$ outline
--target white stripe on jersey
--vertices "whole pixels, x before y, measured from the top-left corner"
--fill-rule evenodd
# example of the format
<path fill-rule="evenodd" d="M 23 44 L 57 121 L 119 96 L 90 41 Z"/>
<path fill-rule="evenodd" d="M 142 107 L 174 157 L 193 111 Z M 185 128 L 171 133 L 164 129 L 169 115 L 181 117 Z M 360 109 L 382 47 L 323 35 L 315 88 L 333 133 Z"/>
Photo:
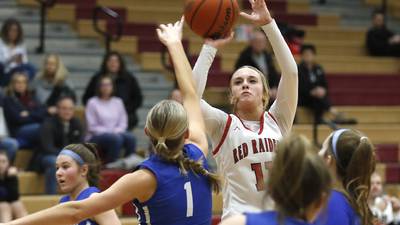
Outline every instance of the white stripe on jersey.
<path fill-rule="evenodd" d="M 149 210 L 147 206 L 144 206 L 143 209 L 145 217 L 146 224 L 151 225 L 150 215 Z"/>

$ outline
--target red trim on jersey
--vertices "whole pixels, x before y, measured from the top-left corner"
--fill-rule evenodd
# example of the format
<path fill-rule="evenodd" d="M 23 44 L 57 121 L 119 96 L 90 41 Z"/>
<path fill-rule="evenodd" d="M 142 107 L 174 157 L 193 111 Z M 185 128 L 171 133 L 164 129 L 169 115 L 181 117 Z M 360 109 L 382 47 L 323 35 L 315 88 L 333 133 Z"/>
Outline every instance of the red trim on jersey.
<path fill-rule="evenodd" d="M 231 116 L 228 113 L 228 118 L 224 129 L 223 134 L 219 143 L 215 149 L 213 150 L 212 154 L 215 155 L 219 152 L 220 148 L 225 140 L 229 130 L 232 120 Z"/>
<path fill-rule="evenodd" d="M 275 122 L 278 126 L 279 128 L 279 126 L 276 119 L 275 118 L 269 111 L 268 114 Z"/>
<path fill-rule="evenodd" d="M 260 119 L 260 126 L 258 135 L 259 135 L 263 132 L 264 124 L 264 120 L 265 114 L 264 116 L 265 112 L 263 112 Z"/>
<path fill-rule="evenodd" d="M 260 124 L 258 125 L 260 125 L 258 134 L 260 135 L 262 133 L 264 126 L 264 113 L 266 112 L 263 112 L 259 121 Z M 255 132 L 249 128 L 244 124 L 242 120 L 239 116 L 235 115 L 237 117 L 238 117 L 243 126 L 244 127 L 248 130 L 252 132 Z"/>

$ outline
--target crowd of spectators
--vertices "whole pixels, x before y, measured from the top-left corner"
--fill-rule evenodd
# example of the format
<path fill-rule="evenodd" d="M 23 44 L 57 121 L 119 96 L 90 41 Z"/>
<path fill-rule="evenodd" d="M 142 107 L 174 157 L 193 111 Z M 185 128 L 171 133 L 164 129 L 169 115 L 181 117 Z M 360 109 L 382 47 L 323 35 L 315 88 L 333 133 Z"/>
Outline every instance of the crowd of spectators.
<path fill-rule="evenodd" d="M 57 156 L 64 146 L 85 141 L 96 143 L 99 147 L 104 163 L 112 163 L 124 157 L 135 157 L 136 147 L 136 140 L 133 131 L 138 122 L 136 111 L 142 104 L 143 98 L 140 87 L 135 77 L 127 69 L 123 58 L 117 51 L 106 54 L 99 69 L 92 77 L 86 88 L 82 101 L 85 110 L 83 118 L 76 116 L 77 108 L 77 96 L 73 85 L 68 78 L 69 72 L 60 56 L 55 53 L 50 53 L 44 56 L 42 65 L 34 65 L 28 61 L 28 52 L 23 42 L 24 38 L 22 27 L 19 21 L 15 19 L 7 19 L 1 29 L 0 58 L 0 148 L 12 165 L 18 149 L 24 149 L 32 151 L 34 156 L 31 163 L 30 169 L 44 173 L 46 182 L 45 188 L 47 194 L 54 194 L 58 191 L 55 176 L 55 162 Z"/>

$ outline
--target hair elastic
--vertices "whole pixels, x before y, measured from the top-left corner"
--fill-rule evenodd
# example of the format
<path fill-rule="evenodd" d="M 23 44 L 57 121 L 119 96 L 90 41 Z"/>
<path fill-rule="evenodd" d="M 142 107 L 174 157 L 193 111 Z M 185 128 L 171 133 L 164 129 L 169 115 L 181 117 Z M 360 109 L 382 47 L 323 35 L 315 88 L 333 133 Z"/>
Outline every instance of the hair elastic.
<path fill-rule="evenodd" d="M 164 143 L 165 145 L 166 138 L 164 137 L 159 137 L 158 140 L 159 145 L 160 144 Z"/>
<path fill-rule="evenodd" d="M 337 161 L 339 161 L 337 153 L 337 145 L 340 135 L 344 132 L 350 130 L 348 129 L 340 129 L 336 131 L 335 131 L 333 135 L 332 136 L 332 148 L 334 156 L 335 157 Z"/>
<path fill-rule="evenodd" d="M 69 156 L 76 161 L 79 165 L 83 165 L 84 163 L 84 162 L 80 155 L 79 155 L 71 150 L 67 149 L 63 149 L 59 154 L 60 155 L 64 155 Z"/>

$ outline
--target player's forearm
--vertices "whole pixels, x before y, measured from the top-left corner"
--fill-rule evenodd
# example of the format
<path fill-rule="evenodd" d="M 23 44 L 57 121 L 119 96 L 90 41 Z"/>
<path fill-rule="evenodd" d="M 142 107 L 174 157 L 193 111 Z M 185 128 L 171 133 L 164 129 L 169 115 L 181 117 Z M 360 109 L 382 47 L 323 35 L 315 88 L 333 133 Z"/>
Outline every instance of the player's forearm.
<path fill-rule="evenodd" d="M 199 98 L 202 98 L 205 88 L 207 82 L 207 78 L 209 70 L 212 64 L 216 54 L 217 50 L 217 49 L 209 45 L 205 44 L 202 47 L 200 54 L 193 69 L 193 75 L 196 87 L 195 86 Z"/>
<path fill-rule="evenodd" d="M 298 76 L 297 65 L 291 52 L 279 30 L 274 20 L 272 22 L 262 27 L 272 45 L 274 52 L 282 72 L 281 79 L 278 87 L 277 92 L 276 100 L 270 109 L 270 111 L 276 118 L 281 131 L 284 135 L 288 133 L 292 126 L 296 110 L 298 97 Z"/>
<path fill-rule="evenodd" d="M 70 203 L 66 203 L 59 205 L 55 206 L 51 208 L 44 210 L 38 212 L 21 218 L 6 224 L 11 225 L 36 225 L 51 224 L 64 225 L 77 224 L 80 220 L 77 215 L 78 215 L 77 211 L 78 211 L 77 205 L 73 202 L 68 202 Z"/>
<path fill-rule="evenodd" d="M 268 38 L 270 42 L 282 72 L 282 76 L 289 76 L 298 78 L 297 77 L 297 65 L 294 58 L 279 29 L 274 19 L 272 22 L 266 25 L 262 26 L 263 31 L 264 31 Z"/>
<path fill-rule="evenodd" d="M 192 76 L 192 72 L 190 64 L 184 51 L 182 43 L 175 43 L 167 46 L 170 54 L 171 55 L 178 84 L 183 96 L 183 98 L 192 97 L 197 97 L 195 87 Z"/>

